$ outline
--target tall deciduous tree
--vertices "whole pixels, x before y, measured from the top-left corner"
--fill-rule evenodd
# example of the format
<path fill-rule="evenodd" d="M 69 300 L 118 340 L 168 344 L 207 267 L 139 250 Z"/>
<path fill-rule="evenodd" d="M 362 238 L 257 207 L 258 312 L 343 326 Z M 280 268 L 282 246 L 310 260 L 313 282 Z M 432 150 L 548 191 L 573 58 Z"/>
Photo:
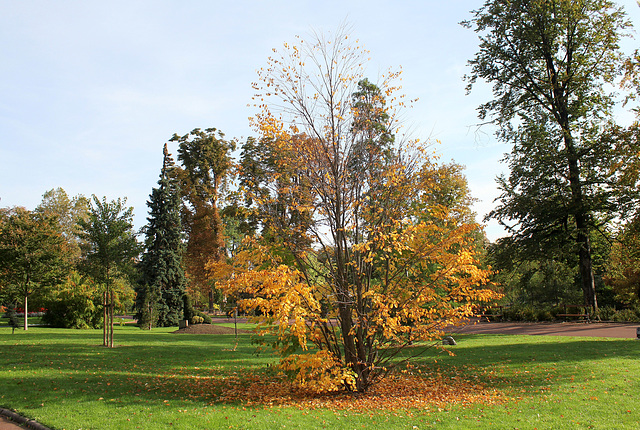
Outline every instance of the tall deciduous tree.
<path fill-rule="evenodd" d="M 90 202 L 85 196 L 81 195 L 70 198 L 64 189 L 59 187 L 45 192 L 43 196 L 42 201 L 36 208 L 36 212 L 40 212 L 49 216 L 57 216 L 60 227 L 68 249 L 67 255 L 71 264 L 76 265 L 80 257 L 79 229 L 78 220 L 87 218 Z"/>
<path fill-rule="evenodd" d="M 507 156 L 511 171 L 509 178 L 500 178 L 499 183 L 502 190 L 499 206 L 489 215 L 510 228 L 519 244 L 550 252 L 557 244 L 574 243 L 572 251 L 578 255 L 581 284 L 585 304 L 597 307 L 593 270 L 590 234 L 598 228 L 599 215 L 610 216 L 615 203 L 615 171 L 610 171 L 612 148 L 598 139 L 613 104 L 612 94 L 607 90 L 619 74 L 622 57 L 618 45 L 622 33 L 629 25 L 622 10 L 609 0 L 488 0 L 464 25 L 474 28 L 480 39 L 479 50 L 470 62 L 469 91 L 478 78 L 493 84 L 494 99 L 479 107 L 479 118 L 490 120 L 497 125 L 499 139 L 514 144 L 511 154 Z"/>
<path fill-rule="evenodd" d="M 107 202 L 106 197 L 100 200 L 94 194 L 89 214 L 86 220 L 80 220 L 83 257 L 84 268 L 103 289 L 103 346 L 114 347 L 113 332 L 113 319 L 116 300 L 116 289 L 123 284 L 126 278 L 132 276 L 134 260 L 139 254 L 139 246 L 133 226 L 133 207 L 126 207 L 126 198 Z"/>
<path fill-rule="evenodd" d="M 283 358 L 280 366 L 295 373 L 297 382 L 313 390 L 350 389 L 364 392 L 392 367 L 392 357 L 416 340 L 436 340 L 446 325 L 458 323 L 473 312 L 473 301 L 495 298 L 492 292 L 482 287 L 487 282 L 488 272 L 479 268 L 467 235 L 479 226 L 454 219 L 446 206 L 432 203 L 434 185 L 431 161 L 417 142 L 396 140 L 395 110 L 402 104 L 395 99 L 392 72 L 377 86 L 364 78 L 365 53 L 341 31 L 328 41 L 321 38 L 286 47 L 259 72 L 260 82 L 255 84 L 258 113 L 253 120 L 268 151 L 256 151 L 267 163 L 251 163 L 247 151 L 242 167 L 255 167 L 246 187 L 264 219 L 262 235 L 246 241 L 231 268 L 219 268 L 229 279 L 226 290 L 240 298 L 239 303 L 262 314 L 265 330 L 275 329 L 283 353 L 300 352 Z M 315 350 L 307 350 L 308 342 L 314 343 Z"/>
<path fill-rule="evenodd" d="M 28 330 L 28 300 L 31 295 L 61 282 L 68 271 L 68 266 L 65 256 L 64 239 L 56 216 L 49 216 L 36 212 L 32 212 L 20 207 L 0 212 L 0 282 L 4 287 L 13 289 L 14 295 L 22 299 L 24 310 L 24 330 Z"/>
<path fill-rule="evenodd" d="M 231 152 L 235 147 L 235 142 L 224 140 L 224 134 L 214 128 L 204 130 L 196 129 L 183 136 L 174 135 L 170 141 L 178 142 L 178 159 L 181 163 L 180 173 L 182 194 L 185 202 L 184 211 L 184 226 L 188 237 L 185 261 L 187 276 L 196 299 L 207 298 L 211 309 L 213 305 L 213 285 L 207 277 L 205 267 L 209 261 L 220 261 L 224 243 L 224 228 L 220 214 L 220 199 L 229 173 L 232 166 Z"/>
<path fill-rule="evenodd" d="M 136 305 L 138 322 L 142 326 L 177 326 L 182 316 L 183 297 L 185 293 L 186 283 L 182 260 L 184 250 L 180 208 L 180 193 L 174 173 L 175 166 L 165 143 L 163 164 L 158 187 L 153 189 L 148 202 L 149 210 L 148 224 L 145 228 L 145 251 L 140 262 L 141 282 L 137 289 Z"/>

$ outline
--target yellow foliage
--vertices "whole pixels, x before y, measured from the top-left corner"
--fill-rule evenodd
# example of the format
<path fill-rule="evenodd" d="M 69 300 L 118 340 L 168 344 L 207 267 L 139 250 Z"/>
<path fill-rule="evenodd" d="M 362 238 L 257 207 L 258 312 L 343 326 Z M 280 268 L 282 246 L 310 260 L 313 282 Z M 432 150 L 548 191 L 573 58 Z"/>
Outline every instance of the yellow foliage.
<path fill-rule="evenodd" d="M 375 85 L 362 88 L 363 51 L 348 45 L 343 37 L 336 37 L 331 44 L 324 40 L 288 46 L 270 58 L 267 67 L 258 71 L 260 82 L 254 85 L 257 114 L 251 119 L 271 157 L 271 170 L 266 173 L 260 191 L 250 195 L 264 217 L 264 235 L 246 239 L 233 263 L 213 264 L 208 268 L 228 296 L 234 296 L 242 309 L 258 316 L 259 332 L 277 335 L 282 370 L 292 374 L 297 385 L 316 392 L 340 389 L 366 390 L 370 383 L 386 373 L 387 358 L 411 343 L 439 339 L 446 327 L 463 323 L 472 315 L 475 303 L 495 301 L 500 296 L 489 287 L 490 269 L 481 267 L 474 248 L 480 227 L 440 200 L 445 186 L 461 187 L 459 179 L 443 181 L 448 171 L 439 169 L 426 142 L 391 138 L 398 125 L 396 113 L 405 103 L 395 83 L 400 72 L 385 73 L 378 92 Z M 358 90 L 363 104 L 357 105 L 353 96 Z M 304 352 L 286 356 L 294 347 Z"/>
<path fill-rule="evenodd" d="M 356 376 L 351 369 L 343 367 L 333 354 L 325 350 L 320 350 L 315 353 L 301 354 L 291 355 L 281 360 L 279 367 L 283 372 L 293 375 L 294 385 L 299 388 L 314 393 L 322 393 L 338 391 L 344 389 L 351 391 L 355 390 L 356 386 Z"/>

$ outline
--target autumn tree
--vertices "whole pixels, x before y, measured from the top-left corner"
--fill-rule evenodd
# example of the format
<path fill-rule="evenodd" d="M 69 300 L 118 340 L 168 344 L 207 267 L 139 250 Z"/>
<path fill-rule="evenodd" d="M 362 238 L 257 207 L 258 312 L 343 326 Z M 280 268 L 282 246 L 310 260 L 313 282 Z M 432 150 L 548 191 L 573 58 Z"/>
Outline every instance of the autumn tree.
<path fill-rule="evenodd" d="M 121 300 L 129 289 L 129 281 L 133 274 L 134 259 L 139 253 L 139 246 L 133 226 L 133 207 L 126 207 L 126 199 L 119 198 L 108 202 L 104 196 L 102 200 L 93 195 L 88 219 L 78 221 L 81 229 L 83 268 L 102 288 L 103 326 L 103 345 L 112 348 L 114 344 L 113 337 L 113 320 L 116 301 Z"/>
<path fill-rule="evenodd" d="M 552 253 L 559 247 L 577 256 L 584 304 L 597 308 L 592 257 L 591 234 L 598 231 L 606 221 L 624 214 L 630 205 L 618 205 L 620 194 L 616 188 L 616 152 L 609 143 L 598 138 L 609 125 L 613 103 L 612 85 L 619 75 L 622 58 L 618 43 L 624 31 L 629 25 L 622 10 L 609 0 L 532 0 L 489 0 L 463 25 L 476 30 L 480 40 L 479 50 L 470 62 L 469 91 L 479 78 L 493 85 L 493 100 L 479 106 L 479 117 L 496 125 L 498 139 L 513 145 L 511 153 L 505 156 L 510 168 L 510 176 L 499 178 L 500 194 L 498 207 L 489 215 L 511 231 L 517 248 L 523 248 L 530 252 Z"/>
<path fill-rule="evenodd" d="M 28 329 L 29 298 L 35 293 L 43 293 L 44 289 L 50 288 L 62 282 L 69 268 L 65 256 L 64 239 L 56 216 L 50 216 L 37 212 L 33 212 L 21 207 L 11 209 L 0 212 L 0 284 L 13 291 L 11 295 L 21 299 L 24 307 L 24 330 Z"/>
<path fill-rule="evenodd" d="M 216 268 L 228 277 L 226 291 L 240 298 L 239 304 L 262 315 L 263 329 L 276 331 L 278 351 L 282 353 L 281 368 L 294 374 L 297 384 L 315 391 L 342 389 L 365 391 L 394 366 L 394 357 L 414 342 L 439 339 L 445 326 L 458 323 L 473 314 L 473 303 L 497 297 L 485 287 L 489 272 L 479 268 L 467 234 L 479 227 L 474 223 L 456 220 L 445 205 L 432 203 L 434 165 L 421 144 L 397 138 L 396 110 L 402 107 L 402 98 L 396 98 L 395 73 L 386 74 L 378 85 L 364 78 L 365 52 L 341 32 L 326 40 L 321 37 L 286 46 L 269 59 L 267 67 L 259 71 L 259 82 L 254 85 L 258 112 L 252 121 L 260 135 L 259 143 L 269 149 L 260 152 L 269 163 L 257 163 L 252 186 L 245 188 L 263 217 L 261 234 L 246 240 L 232 267 Z"/>
<path fill-rule="evenodd" d="M 140 326 L 177 326 L 182 316 L 183 298 L 186 288 L 186 280 L 182 263 L 184 250 L 181 218 L 180 191 L 174 174 L 175 166 L 165 143 L 164 150 L 163 165 L 157 188 L 153 189 L 148 202 L 149 210 L 148 224 L 144 229 L 145 237 L 145 250 L 140 261 L 141 281 L 136 290 L 136 317 Z"/>
<path fill-rule="evenodd" d="M 628 222 L 622 227 L 622 231 L 618 238 L 614 243 L 606 265 L 605 283 L 612 287 L 616 300 L 624 305 L 632 306 L 640 304 L 640 217 L 636 217 Z"/>
<path fill-rule="evenodd" d="M 210 310 L 213 306 L 214 288 L 211 280 L 208 279 L 205 267 L 209 261 L 220 261 L 222 249 L 224 248 L 223 225 L 220 214 L 220 201 L 232 163 L 230 152 L 235 148 L 235 142 L 225 140 L 223 133 L 213 128 L 204 130 L 196 129 L 183 136 L 174 135 L 171 140 L 178 143 L 178 159 L 181 163 L 179 174 L 184 204 L 184 219 L 183 226 L 187 233 L 187 246 L 184 258 L 189 285 L 194 298 L 208 300 Z"/>
<path fill-rule="evenodd" d="M 71 199 L 63 188 L 58 187 L 45 192 L 41 202 L 35 210 L 48 216 L 56 216 L 68 249 L 67 254 L 70 264 L 77 265 L 81 253 L 80 249 L 79 228 L 78 219 L 86 219 L 89 209 L 90 201 L 82 195 L 77 195 Z"/>

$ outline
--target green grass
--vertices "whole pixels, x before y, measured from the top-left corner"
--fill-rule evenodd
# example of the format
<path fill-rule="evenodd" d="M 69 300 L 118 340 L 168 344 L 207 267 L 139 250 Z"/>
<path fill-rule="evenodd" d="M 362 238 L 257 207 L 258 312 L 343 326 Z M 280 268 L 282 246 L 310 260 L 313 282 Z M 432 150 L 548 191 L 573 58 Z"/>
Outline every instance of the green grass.
<path fill-rule="evenodd" d="M 470 406 L 452 405 L 441 410 L 365 411 L 301 410 L 289 407 L 251 407 L 241 404 L 216 403 L 217 393 L 196 393 L 198 387 L 189 385 L 195 376 L 230 376 L 248 370 L 261 370 L 274 361 L 269 355 L 256 355 L 250 335 L 242 334 L 236 348 L 234 335 L 177 335 L 168 333 L 174 329 L 155 329 L 151 332 L 128 326 L 115 326 L 116 349 L 101 348 L 102 334 L 100 330 L 68 330 L 32 327 L 26 332 L 0 326 L 0 406 L 12 409 L 55 429 L 68 429 L 249 428 L 253 429 L 300 428 L 468 429 L 472 428 L 573 429 L 640 429 L 640 342 L 632 339 L 618 339 L 489 335 L 456 336 L 459 345 L 449 348 L 457 354 L 453 357 L 434 350 L 419 361 L 446 375 L 463 373 L 468 379 L 499 389 L 505 396 L 504 404 L 496 406 L 474 405 Z"/>

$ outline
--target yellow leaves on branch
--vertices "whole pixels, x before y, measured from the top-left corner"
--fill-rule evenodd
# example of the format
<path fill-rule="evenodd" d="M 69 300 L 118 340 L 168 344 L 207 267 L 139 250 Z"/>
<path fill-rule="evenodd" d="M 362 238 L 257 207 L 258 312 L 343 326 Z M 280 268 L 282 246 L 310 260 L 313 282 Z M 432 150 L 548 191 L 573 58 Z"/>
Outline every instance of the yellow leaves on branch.
<path fill-rule="evenodd" d="M 348 387 L 355 390 L 356 376 L 351 369 L 342 367 L 340 361 L 336 359 L 333 354 L 325 350 L 320 350 L 315 353 L 301 354 L 295 354 L 288 356 L 281 360 L 279 367 L 282 371 L 293 375 L 294 386 L 299 389 L 313 393 L 325 393 L 338 391 Z"/>
<path fill-rule="evenodd" d="M 259 332 L 265 333 L 275 331 L 279 338 L 288 338 L 293 336 L 303 349 L 307 349 L 307 339 L 309 332 L 307 321 L 316 317 L 320 312 L 320 305 L 309 285 L 301 280 L 300 272 L 285 265 L 278 265 L 260 270 L 229 270 L 234 273 L 224 281 L 219 283 L 225 293 L 239 297 L 238 304 L 241 309 L 260 315 L 257 319 L 259 323 L 258 328 Z M 223 274 L 223 270 L 218 269 L 216 273 Z M 246 258 L 246 254 L 239 257 L 240 260 Z M 263 260 L 263 256 L 253 261 Z"/>

